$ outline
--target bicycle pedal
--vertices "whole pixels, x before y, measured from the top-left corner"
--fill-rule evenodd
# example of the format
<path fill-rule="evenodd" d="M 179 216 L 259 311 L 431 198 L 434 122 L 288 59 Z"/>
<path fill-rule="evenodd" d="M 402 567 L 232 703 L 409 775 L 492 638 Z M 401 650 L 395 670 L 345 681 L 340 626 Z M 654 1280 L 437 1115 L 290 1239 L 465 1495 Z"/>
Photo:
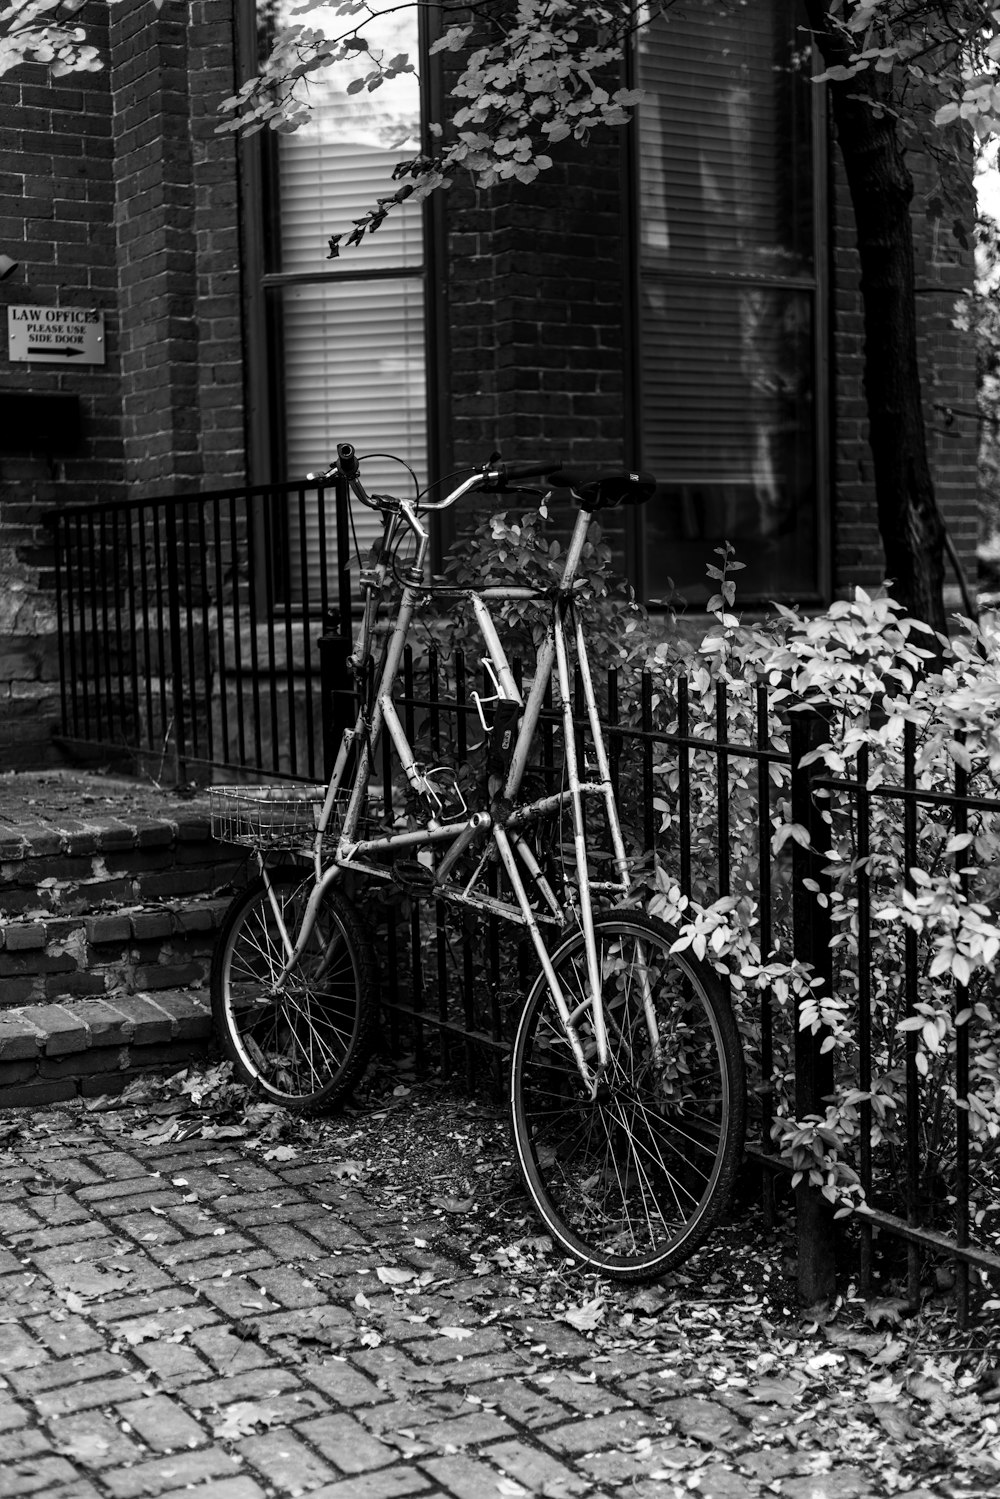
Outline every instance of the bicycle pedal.
<path fill-rule="evenodd" d="M 394 883 L 403 893 L 413 897 L 418 897 L 430 895 L 435 887 L 435 875 L 432 869 L 416 860 L 396 861 L 391 868 L 391 876 Z"/>

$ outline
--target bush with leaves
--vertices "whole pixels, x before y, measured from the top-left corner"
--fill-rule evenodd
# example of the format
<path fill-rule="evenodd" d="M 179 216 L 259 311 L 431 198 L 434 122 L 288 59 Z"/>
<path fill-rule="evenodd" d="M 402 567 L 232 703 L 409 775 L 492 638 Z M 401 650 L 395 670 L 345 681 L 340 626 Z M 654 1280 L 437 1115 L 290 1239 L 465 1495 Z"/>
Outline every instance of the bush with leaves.
<path fill-rule="evenodd" d="M 724 682 L 728 744 L 757 744 L 756 683 L 767 682 L 769 748 L 786 752 L 790 716 L 808 706 L 822 710 L 826 740 L 810 756 L 821 775 L 861 783 L 867 805 L 866 827 L 860 827 L 857 795 L 845 790 L 823 802 L 825 888 L 812 891 L 829 909 L 834 980 L 831 989 L 792 955 L 789 847 L 810 837 L 790 816 L 790 762 L 770 761 L 768 812 L 773 900 L 770 951 L 760 947 L 759 775 L 733 753 L 728 757 L 729 892 L 720 898 L 715 820 L 720 762 L 714 752 L 700 756 L 692 787 L 692 889 L 682 894 L 676 879 L 677 765 L 669 752 L 659 770 L 664 843 L 650 906 L 682 929 L 681 942 L 728 975 L 752 1059 L 757 1048 L 760 1004 L 771 1004 L 787 1023 L 777 1034 L 772 1076 L 758 1079 L 774 1099 L 773 1136 L 780 1153 L 846 1213 L 863 1199 L 856 1167 L 867 1105 L 875 1163 L 873 1194 L 879 1205 L 934 1221 L 955 1193 L 957 1118 L 968 1119 L 973 1176 L 973 1216 L 983 1235 L 995 1239 L 1000 1201 L 1000 1022 L 995 999 L 1000 933 L 1000 715 L 1000 634 L 992 623 L 965 626 L 940 668 L 928 673 L 928 627 L 904 617 L 891 598 L 857 593 L 816 617 L 781 608 L 768 624 L 743 629 L 733 611 L 728 577 L 717 603 L 717 618 L 688 671 L 692 737 L 720 738 L 716 682 Z M 834 1064 L 834 1086 L 823 1117 L 795 1118 L 791 1048 L 796 1024 L 820 1033 Z M 908 1048 L 916 1071 L 922 1171 L 920 1203 L 904 1203 Z M 870 903 L 867 982 L 872 1064 L 870 1086 L 859 1088 L 860 1006 L 864 994 L 858 877 L 867 874 Z M 947 794 L 938 802 L 912 802 L 911 842 L 906 841 L 901 798 L 888 794 L 909 776 L 915 791 Z M 663 704 L 676 702 L 675 653 L 665 646 L 655 652 Z M 963 1029 L 969 1038 L 968 1097 L 957 1096 L 957 1041 Z"/>

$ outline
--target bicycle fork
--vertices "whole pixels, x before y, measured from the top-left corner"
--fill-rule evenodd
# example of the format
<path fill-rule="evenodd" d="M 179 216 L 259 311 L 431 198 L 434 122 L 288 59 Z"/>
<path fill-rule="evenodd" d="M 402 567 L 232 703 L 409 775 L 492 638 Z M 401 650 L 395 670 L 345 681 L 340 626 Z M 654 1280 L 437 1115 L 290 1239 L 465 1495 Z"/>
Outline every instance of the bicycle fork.
<path fill-rule="evenodd" d="M 312 934 L 320 906 L 327 891 L 341 873 L 336 866 L 329 866 L 313 884 L 307 900 L 305 909 L 294 940 L 289 932 L 275 887 L 269 878 L 266 866 L 258 855 L 258 860 L 261 876 L 285 955 L 285 961 L 279 973 L 272 980 L 268 999 L 280 997 L 290 976 L 301 957 Z"/>

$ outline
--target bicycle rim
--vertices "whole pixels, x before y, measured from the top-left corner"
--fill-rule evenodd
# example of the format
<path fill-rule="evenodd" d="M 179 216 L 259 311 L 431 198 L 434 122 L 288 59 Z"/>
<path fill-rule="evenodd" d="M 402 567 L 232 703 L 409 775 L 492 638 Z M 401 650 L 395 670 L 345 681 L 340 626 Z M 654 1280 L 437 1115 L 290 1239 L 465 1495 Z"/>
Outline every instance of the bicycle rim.
<path fill-rule="evenodd" d="M 691 1255 L 704 1241 L 724 1209 L 743 1150 L 746 1104 L 742 1051 L 730 1007 L 713 972 L 669 948 L 677 935 L 661 923 L 636 912 L 598 916 L 595 928 L 610 1052 L 608 1070 L 594 1101 L 587 1096 L 543 974 L 536 981 L 521 1017 L 512 1058 L 511 1097 L 514 1138 L 526 1187 L 555 1240 L 576 1259 L 621 1279 L 650 1278 Z M 576 933 L 553 954 L 553 965 L 571 1010 L 588 1003 L 583 933 Z M 577 1022 L 585 1056 L 592 1062 L 597 1052 L 588 1008 Z M 655 1011 L 658 1048 L 653 1045 L 646 1004 Z"/>
<path fill-rule="evenodd" d="M 262 882 L 257 882 L 235 900 L 221 931 L 212 972 L 212 1012 L 226 1050 L 243 1080 L 273 1101 L 298 1109 L 332 1104 L 359 1079 L 370 1053 L 378 1007 L 377 969 L 369 937 L 351 902 L 332 889 L 325 894 L 304 953 L 278 995 L 273 989 L 284 962 L 284 950 L 273 908 Z M 271 883 L 288 933 L 295 938 L 312 884 L 291 873 L 275 872 Z"/>

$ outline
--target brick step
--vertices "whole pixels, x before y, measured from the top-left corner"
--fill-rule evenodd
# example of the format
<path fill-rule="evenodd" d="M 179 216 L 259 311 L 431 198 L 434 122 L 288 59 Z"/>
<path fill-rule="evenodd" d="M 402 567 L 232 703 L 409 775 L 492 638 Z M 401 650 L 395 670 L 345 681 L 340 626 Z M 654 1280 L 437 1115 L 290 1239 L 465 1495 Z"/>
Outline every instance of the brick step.
<path fill-rule="evenodd" d="M 96 913 L 30 914 L 0 921 L 0 1019 L 10 1006 L 34 1005 L 74 998 L 97 998 L 207 984 L 214 940 L 232 894 L 228 893 L 217 896 L 197 896 L 184 900 L 119 906 Z"/>
<path fill-rule="evenodd" d="M 112 1096 L 142 1074 L 172 1072 L 214 1055 L 208 991 L 170 989 L 148 994 L 128 994 L 101 999 L 85 999 L 6 1009 L 0 1013 L 0 1108 L 39 1106 L 76 1097 Z"/>
<path fill-rule="evenodd" d="M 208 797 L 184 798 L 148 783 L 66 771 L 0 776 L 0 1108 L 116 1092 L 141 1072 L 175 1070 L 207 1054 L 212 1045 L 208 981 L 213 944 L 232 891 L 248 874 L 246 852 L 212 839 Z"/>
<path fill-rule="evenodd" d="M 207 807 L 191 807 L 168 814 L 127 818 L 98 815 L 87 822 L 61 815 L 59 820 L 0 827 L 0 917 L 56 917 L 104 911 L 109 907 L 214 894 L 230 886 L 246 863 L 246 853 L 212 839 Z"/>

